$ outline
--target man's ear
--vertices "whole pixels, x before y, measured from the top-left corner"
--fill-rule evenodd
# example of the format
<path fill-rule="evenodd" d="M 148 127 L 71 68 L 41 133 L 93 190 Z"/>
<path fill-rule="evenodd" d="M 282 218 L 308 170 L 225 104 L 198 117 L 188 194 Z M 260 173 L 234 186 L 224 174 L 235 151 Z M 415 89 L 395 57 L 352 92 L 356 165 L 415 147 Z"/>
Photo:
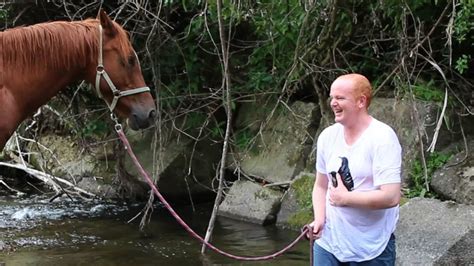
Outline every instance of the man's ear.
<path fill-rule="evenodd" d="M 358 104 L 359 108 L 363 108 L 363 107 L 367 108 L 367 97 L 365 95 L 361 95 L 358 100 Z"/>
<path fill-rule="evenodd" d="M 112 37 L 116 35 L 117 33 L 117 31 L 113 22 L 103 9 L 100 9 L 99 13 L 98 18 L 102 27 L 103 27 L 104 33 L 108 36 Z"/>

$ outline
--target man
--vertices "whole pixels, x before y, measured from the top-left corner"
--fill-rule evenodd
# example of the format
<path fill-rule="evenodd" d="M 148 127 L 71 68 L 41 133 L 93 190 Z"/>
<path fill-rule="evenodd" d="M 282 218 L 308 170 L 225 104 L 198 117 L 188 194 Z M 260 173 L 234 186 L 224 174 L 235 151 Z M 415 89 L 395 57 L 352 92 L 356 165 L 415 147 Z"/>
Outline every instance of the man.
<path fill-rule="evenodd" d="M 393 234 L 398 218 L 400 196 L 401 148 L 395 132 L 387 125 L 370 116 L 368 110 L 371 100 L 372 88 L 367 78 L 359 74 L 348 74 L 338 77 L 331 86 L 330 95 L 331 100 L 330 104 L 335 116 L 335 123 L 324 130 L 318 137 L 317 146 L 316 179 L 313 190 L 312 197 L 314 212 L 314 220 L 311 224 L 316 241 L 314 247 L 314 265 L 395 265 L 395 238 Z M 332 184 L 330 172 L 337 172 L 341 166 L 342 157 L 347 158 L 354 189 L 350 192 L 343 184 L 343 180 L 338 172 L 336 175 L 337 184 Z"/>

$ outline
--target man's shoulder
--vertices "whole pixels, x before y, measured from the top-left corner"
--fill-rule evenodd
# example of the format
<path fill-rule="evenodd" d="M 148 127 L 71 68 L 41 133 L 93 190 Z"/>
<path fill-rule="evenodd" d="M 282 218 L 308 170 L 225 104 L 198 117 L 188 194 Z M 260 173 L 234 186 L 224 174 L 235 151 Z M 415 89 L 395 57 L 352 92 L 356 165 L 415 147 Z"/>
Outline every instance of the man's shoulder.
<path fill-rule="evenodd" d="M 319 145 L 326 145 L 326 144 L 334 142 L 335 139 L 337 138 L 339 130 L 341 130 L 342 127 L 343 126 L 338 123 L 335 123 L 323 129 L 317 137 L 318 146 Z"/>
<path fill-rule="evenodd" d="M 320 134 L 320 136 L 323 135 L 331 135 L 337 133 L 342 127 L 342 125 L 338 123 L 335 123 L 325 128 Z"/>
<path fill-rule="evenodd" d="M 376 131 L 385 133 L 390 132 L 395 132 L 391 126 L 386 123 L 379 120 L 375 118 L 372 118 L 372 122 L 370 126 L 372 132 Z"/>
<path fill-rule="evenodd" d="M 371 133 L 371 138 L 374 139 L 381 141 L 383 140 L 390 141 L 394 139 L 398 140 L 398 138 L 393 128 L 389 125 L 381 121 L 374 118 L 373 119 L 373 123 Z"/>

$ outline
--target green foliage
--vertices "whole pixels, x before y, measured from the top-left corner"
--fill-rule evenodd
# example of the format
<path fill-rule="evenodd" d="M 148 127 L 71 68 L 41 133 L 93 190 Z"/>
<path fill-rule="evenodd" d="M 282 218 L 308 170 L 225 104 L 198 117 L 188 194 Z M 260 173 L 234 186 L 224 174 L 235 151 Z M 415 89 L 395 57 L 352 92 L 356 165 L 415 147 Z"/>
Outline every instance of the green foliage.
<path fill-rule="evenodd" d="M 313 90 L 315 83 L 327 91 L 335 75 L 344 71 L 364 73 L 375 84 L 383 84 L 381 90 L 388 95 L 396 94 L 399 87 L 395 86 L 393 80 L 401 76 L 400 84 L 414 83 L 413 92 L 417 99 L 442 102 L 445 88 L 437 70 L 425 66 L 426 60 L 421 59 L 416 53 L 426 55 L 424 51 L 431 51 L 429 59 L 441 67 L 444 74 L 455 70 L 460 73 L 468 73 L 472 59 L 469 50 L 453 50 L 452 54 L 457 60 L 451 69 L 446 62 L 449 52 L 446 43 L 446 31 L 451 14 L 449 11 L 432 32 L 433 18 L 439 16 L 449 3 L 429 0 L 389 1 L 339 1 L 335 16 L 336 20 L 332 20 L 333 1 L 317 1 L 312 5 L 299 0 L 277 1 L 264 0 L 238 2 L 225 0 L 221 7 L 225 36 L 230 38 L 229 51 L 229 64 L 232 111 L 238 103 L 237 98 L 251 94 L 270 94 L 279 97 L 282 92 L 290 94 L 302 88 L 307 92 Z M 166 7 L 179 13 L 179 21 L 166 21 L 176 28 L 170 31 L 162 43 L 158 42 L 159 56 L 154 60 L 160 64 L 160 80 L 163 85 L 159 95 L 164 110 L 191 105 L 187 102 L 183 104 L 183 96 L 211 94 L 221 98 L 222 69 L 221 52 L 216 1 L 167 0 Z M 459 0 L 455 4 L 454 38 L 459 41 L 472 39 L 473 0 Z M 394 71 L 395 75 L 389 74 L 400 65 L 409 68 L 404 71 Z M 457 88 L 455 79 L 447 79 L 452 88 Z M 416 46 L 429 34 L 431 34 L 420 47 Z M 241 138 L 236 144 L 242 146 L 246 142 Z M 417 82 L 421 76 L 429 82 Z M 217 126 L 213 135 L 221 135 Z M 282 91 L 283 84 L 289 85 Z"/>
<path fill-rule="evenodd" d="M 189 113 L 186 118 L 186 128 L 195 129 L 202 127 L 204 125 L 207 118 L 205 114 L 204 113 L 196 112 L 191 112 L 193 113 Z"/>
<path fill-rule="evenodd" d="M 304 14 L 298 0 L 291 0 L 283 3 L 272 1 L 261 1 L 239 5 L 229 1 L 224 1 L 222 13 L 226 32 L 230 31 L 237 35 L 230 41 L 238 45 L 231 45 L 230 61 L 231 65 L 231 76 L 236 78 L 232 83 L 232 92 L 245 94 L 259 92 L 278 91 L 281 84 L 285 79 L 287 71 L 291 65 L 296 43 Z M 188 12 L 197 14 L 191 18 L 182 32 L 178 32 L 174 39 L 161 46 L 160 61 L 163 80 L 166 85 L 166 90 L 179 95 L 207 91 L 207 88 L 219 88 L 221 83 L 222 69 L 220 59 L 216 56 L 220 51 L 217 17 L 216 1 L 209 2 L 205 13 L 203 13 L 204 4 L 190 1 L 169 1 L 168 4 L 180 5 Z M 166 97 L 165 106 L 172 108 L 178 105 L 179 101 L 169 100 L 169 92 L 160 93 Z M 231 24 L 231 28 L 226 27 Z"/>
<path fill-rule="evenodd" d="M 426 182 L 430 182 L 433 174 L 436 170 L 442 167 L 449 159 L 451 155 L 444 154 L 435 152 L 430 154 L 426 159 L 426 168 L 428 179 L 429 180 L 425 180 L 425 172 L 421 160 L 419 159 L 414 162 L 410 174 L 410 181 L 411 183 L 409 189 L 407 189 L 406 194 L 407 198 L 418 197 L 435 197 L 436 195 L 432 192 L 427 190 L 426 186 Z"/>
<path fill-rule="evenodd" d="M 410 12 L 414 15 L 412 16 L 424 20 L 432 20 L 434 14 L 436 14 L 439 9 L 444 7 L 444 4 L 438 3 L 438 1 L 433 2 L 432 0 L 407 0 L 403 1 L 395 0 L 387 0 L 385 1 L 374 1 L 370 3 L 371 7 L 377 11 L 382 13 L 384 19 L 388 19 L 391 23 L 385 23 L 387 26 L 397 30 L 402 30 L 404 26 L 403 25 L 403 21 Z"/>
<path fill-rule="evenodd" d="M 296 43 L 299 37 L 299 33 L 304 17 L 303 9 L 299 5 L 299 1 L 290 0 L 284 3 L 273 1 L 261 1 L 257 7 L 260 13 L 249 14 L 250 16 L 249 22 L 253 25 L 256 39 L 256 45 L 248 57 L 247 63 L 248 65 L 249 82 L 244 87 L 251 92 L 270 91 L 277 91 L 286 78 L 286 74 L 293 62 L 293 53 L 296 49 Z"/>
<path fill-rule="evenodd" d="M 191 18 L 187 16 L 183 15 L 177 23 L 179 30 L 165 34 L 169 37 L 162 40 L 158 38 L 151 39 L 157 43 L 152 45 L 160 48 L 154 59 L 159 64 L 160 74 L 160 81 L 163 85 L 160 91 L 160 98 L 163 108 L 169 110 L 175 109 L 182 104 L 183 95 L 193 95 L 201 92 L 209 87 L 215 88 L 219 86 L 221 80 L 219 77 L 221 68 L 215 53 L 214 41 L 218 39 L 218 32 L 216 27 L 210 22 L 211 26 L 207 25 L 205 20 L 210 18 L 204 15 L 202 10 L 204 7 L 202 1 L 172 1 L 166 1 L 169 8 L 183 9 L 191 14 L 196 14 Z"/>
<path fill-rule="evenodd" d="M 427 101 L 441 102 L 443 101 L 445 96 L 445 92 L 435 85 L 435 81 L 431 80 L 427 82 L 422 81 L 412 85 L 412 91 L 416 99 Z"/>
<path fill-rule="evenodd" d="M 471 59 L 471 55 L 468 55 L 462 54 L 456 61 L 455 69 L 461 74 L 463 74 L 467 71 L 469 67 L 468 64 Z"/>
<path fill-rule="evenodd" d="M 86 138 L 103 137 L 109 133 L 110 132 L 109 127 L 105 121 L 100 119 L 98 120 L 88 120 L 83 128 L 81 128 L 79 132 L 78 132 L 81 137 Z"/>
<path fill-rule="evenodd" d="M 276 1 L 272 0 L 242 1 L 223 0 L 222 15 L 225 36 L 229 38 L 229 64 L 232 111 L 241 100 L 268 94 L 274 97 L 268 101 L 270 106 L 274 106 L 278 100 L 296 100 L 301 99 L 324 102 L 331 83 L 336 75 L 345 72 L 359 72 L 365 74 L 376 85 L 383 84 L 380 91 L 386 95 L 394 95 L 398 93 L 396 84 L 415 84 L 412 91 L 417 99 L 442 102 L 445 88 L 438 71 L 427 64 L 427 59 L 437 64 L 445 75 L 458 99 L 465 99 L 457 92 L 472 83 L 472 47 L 474 23 L 474 0 L 438 1 L 427 0 L 345 1 L 302 1 L 298 0 Z M 146 82 L 155 81 L 160 103 L 166 114 L 181 115 L 198 109 L 209 120 L 214 113 L 222 120 L 221 108 L 224 104 L 221 87 L 223 66 L 220 55 L 221 51 L 216 1 L 167 0 L 163 1 L 148 1 L 138 13 L 129 6 L 115 6 L 121 10 L 118 21 L 127 21 L 125 27 L 131 31 L 135 47 L 142 60 L 142 67 Z M 237 132 L 234 136 L 234 142 L 239 148 L 247 147 L 251 137 L 250 132 Z M 212 121 L 210 136 L 221 139 L 226 126 L 222 121 Z M 48 18 L 64 17 L 63 11 L 52 8 L 43 8 Z M 203 121 L 202 117 L 190 117 L 187 129 L 199 127 Z M 8 11 L 6 5 L 0 9 L 0 20 L 21 12 Z M 99 126 L 89 125 L 83 129 L 84 136 L 101 130 Z M 20 19 L 27 17 L 33 9 L 29 9 L 17 19 L 18 26 L 32 21 Z M 453 32 L 453 46 L 446 45 L 446 33 Z M 466 75 L 464 81 L 452 74 L 453 70 Z M 453 68 L 447 62 L 451 53 L 456 60 Z M 438 24 L 434 23 L 446 8 L 447 12 Z M 453 25 L 453 31 L 448 30 L 448 25 Z M 290 99 L 279 96 L 295 96 Z M 422 78 L 429 82 L 419 82 Z"/>
<path fill-rule="evenodd" d="M 474 0 L 461 0 L 460 3 L 457 15 L 456 16 L 454 26 L 454 36 L 458 43 L 466 43 L 472 48 L 474 44 L 474 38 L 473 34 L 474 30 Z M 468 63 L 471 59 L 471 55 L 463 53 L 457 58 L 455 68 L 460 74 L 464 74 L 468 69 Z"/>
<path fill-rule="evenodd" d="M 208 122 L 205 120 L 209 119 L 205 113 L 201 112 L 192 112 L 187 114 L 184 129 L 186 131 L 200 130 L 203 126 L 207 128 Z M 216 140 L 222 139 L 224 133 L 226 122 L 224 121 L 220 121 L 212 120 L 208 127 L 209 133 L 210 138 Z"/>
<path fill-rule="evenodd" d="M 8 10 L 3 8 L 4 7 L 0 7 L 0 19 L 4 20 L 4 19 L 8 18 Z"/>
<path fill-rule="evenodd" d="M 255 135 L 248 129 L 245 129 L 238 131 L 235 133 L 234 142 L 235 146 L 240 150 L 245 150 L 250 147 L 248 146 L 250 145 L 252 140 Z"/>
<path fill-rule="evenodd" d="M 225 121 L 219 121 L 221 122 L 217 122 L 211 129 L 211 138 L 216 139 L 222 139 L 224 135 L 224 130 L 226 123 Z"/>
<path fill-rule="evenodd" d="M 454 32 L 455 30 L 455 37 L 458 42 L 470 41 L 474 41 L 474 37 L 470 34 L 474 29 L 474 0 L 461 0 L 458 13 L 455 19 Z"/>

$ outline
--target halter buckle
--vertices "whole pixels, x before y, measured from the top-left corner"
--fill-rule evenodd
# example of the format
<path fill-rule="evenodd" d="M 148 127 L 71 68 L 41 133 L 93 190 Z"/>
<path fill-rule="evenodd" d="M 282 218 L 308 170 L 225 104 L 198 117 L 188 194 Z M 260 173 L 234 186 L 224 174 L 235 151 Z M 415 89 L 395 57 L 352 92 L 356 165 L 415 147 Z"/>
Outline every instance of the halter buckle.
<path fill-rule="evenodd" d="M 105 69 L 103 65 L 102 64 L 98 64 L 96 68 L 96 70 L 99 74 L 103 74 L 105 71 Z"/>
<path fill-rule="evenodd" d="M 110 115 L 111 120 L 115 122 L 115 126 L 114 124 L 115 129 L 117 132 L 122 131 L 122 127 L 123 129 L 122 125 L 118 122 L 118 119 L 116 115 L 112 112 Z"/>

